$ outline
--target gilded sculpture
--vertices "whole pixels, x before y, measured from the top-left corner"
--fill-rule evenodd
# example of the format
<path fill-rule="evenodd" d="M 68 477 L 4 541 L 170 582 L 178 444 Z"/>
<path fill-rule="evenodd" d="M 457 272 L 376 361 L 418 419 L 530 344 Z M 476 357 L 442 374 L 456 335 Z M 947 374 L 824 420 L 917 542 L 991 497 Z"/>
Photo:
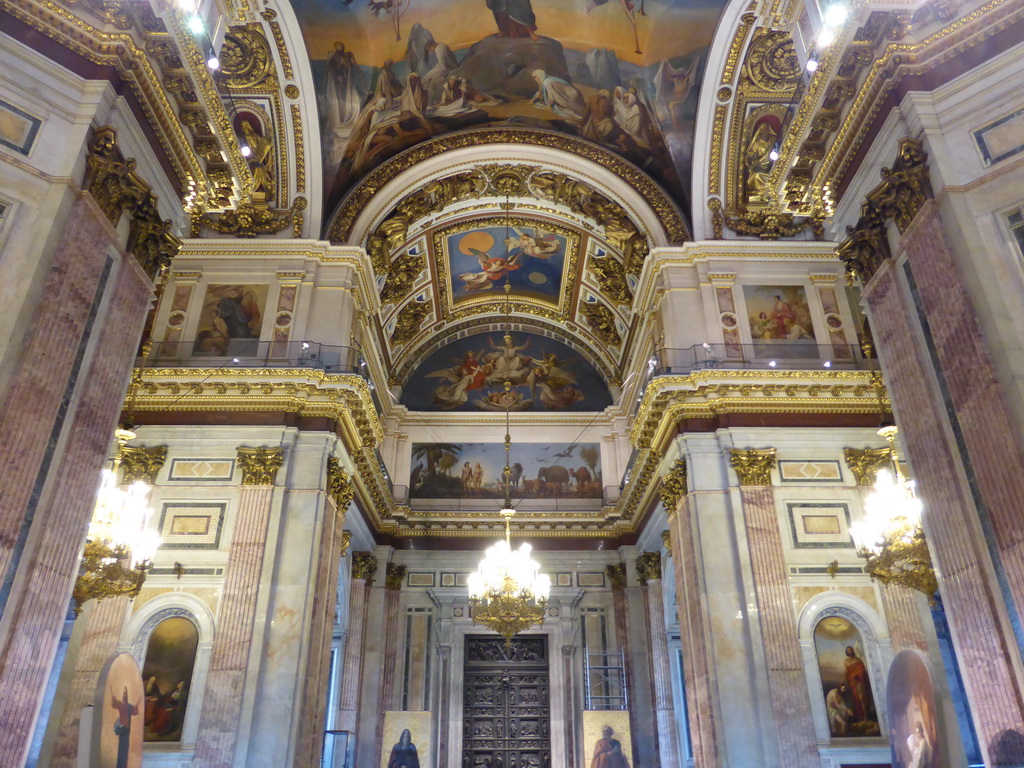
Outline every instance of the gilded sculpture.
<path fill-rule="evenodd" d="M 641 584 L 645 586 L 649 580 L 659 580 L 662 578 L 661 563 L 661 556 L 659 552 L 651 551 L 641 553 L 637 558 L 635 564 L 637 574 Z"/>
<path fill-rule="evenodd" d="M 776 449 L 731 449 L 730 454 L 730 464 L 736 472 L 741 486 L 771 486 L 771 471 L 776 463 Z"/>
<path fill-rule="evenodd" d="M 255 448 L 237 447 L 237 459 L 242 471 L 242 485 L 274 485 L 277 472 L 283 463 L 283 448 L 273 448 L 269 449 L 263 446 Z"/>
<path fill-rule="evenodd" d="M 674 513 L 680 499 L 686 495 L 688 487 L 687 466 L 685 459 L 677 459 L 668 473 L 663 477 L 660 492 L 660 501 L 670 516 Z"/>

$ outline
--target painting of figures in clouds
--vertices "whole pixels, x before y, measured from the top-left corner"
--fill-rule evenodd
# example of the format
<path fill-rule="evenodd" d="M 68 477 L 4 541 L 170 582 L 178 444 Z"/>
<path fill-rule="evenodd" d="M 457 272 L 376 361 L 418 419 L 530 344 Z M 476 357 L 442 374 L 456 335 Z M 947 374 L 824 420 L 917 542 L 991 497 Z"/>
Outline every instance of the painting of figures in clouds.
<path fill-rule="evenodd" d="M 806 293 L 804 286 L 780 286 L 744 285 L 744 294 L 755 355 L 783 358 L 814 358 L 819 354 Z"/>
<path fill-rule="evenodd" d="M 410 497 L 415 498 L 478 498 L 503 499 L 505 495 L 505 481 L 503 475 L 506 459 L 504 443 L 414 443 L 412 449 L 412 472 L 410 478 Z M 510 451 L 509 497 L 516 499 L 557 498 L 602 499 L 602 488 L 599 443 L 561 444 L 515 443 Z"/>
<path fill-rule="evenodd" d="M 343 193 L 375 166 L 404 149 L 431 138 L 473 127 L 506 126 L 552 130 L 591 141 L 641 166 L 680 200 L 685 201 L 698 93 L 711 39 L 724 3 L 720 0 L 593 0 L 570 3 L 553 0 L 458 0 L 352 1 L 295 0 L 292 4 L 302 28 L 316 85 L 323 150 L 326 210 L 333 210 Z"/>

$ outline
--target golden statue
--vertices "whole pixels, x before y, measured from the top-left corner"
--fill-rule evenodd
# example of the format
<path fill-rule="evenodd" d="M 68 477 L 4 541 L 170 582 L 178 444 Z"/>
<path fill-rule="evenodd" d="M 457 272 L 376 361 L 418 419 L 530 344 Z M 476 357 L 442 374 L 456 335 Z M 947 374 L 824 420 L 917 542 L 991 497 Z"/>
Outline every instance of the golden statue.
<path fill-rule="evenodd" d="M 266 203 L 273 197 L 274 189 L 274 182 L 270 172 L 270 166 L 272 161 L 273 143 L 271 139 L 258 133 L 249 120 L 242 120 L 242 131 L 246 142 L 251 152 L 248 159 L 253 178 L 252 199 L 254 203 Z"/>
<path fill-rule="evenodd" d="M 770 123 L 765 121 L 757 127 L 744 154 L 744 162 L 746 173 L 746 201 L 751 202 L 765 202 L 764 194 L 768 183 L 768 179 L 774 163 L 770 156 L 778 141 L 778 133 Z"/>

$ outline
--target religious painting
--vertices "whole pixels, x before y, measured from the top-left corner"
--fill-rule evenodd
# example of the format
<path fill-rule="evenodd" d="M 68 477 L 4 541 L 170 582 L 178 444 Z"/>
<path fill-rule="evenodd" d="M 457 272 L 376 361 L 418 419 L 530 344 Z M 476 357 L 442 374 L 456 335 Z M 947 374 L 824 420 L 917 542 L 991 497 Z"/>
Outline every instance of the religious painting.
<path fill-rule="evenodd" d="M 385 711 L 384 716 L 383 736 L 380 768 L 426 768 L 431 765 L 431 711 Z"/>
<path fill-rule="evenodd" d="M 249 356 L 258 354 L 258 341 L 261 334 L 269 287 L 265 285 L 214 284 L 208 286 L 201 311 L 193 352 L 196 356 Z"/>
<path fill-rule="evenodd" d="M 37 136 L 42 123 L 40 119 L 5 101 L 0 100 L 0 145 L 23 155 L 29 155 Z"/>
<path fill-rule="evenodd" d="M 801 286 L 780 286 L 744 285 L 744 294 L 753 344 L 754 355 L 758 357 L 797 358 L 815 358 L 819 355 L 805 289 Z"/>
<path fill-rule="evenodd" d="M 583 747 L 585 752 L 583 765 L 588 765 L 592 768 L 633 768 L 633 762 L 629 713 L 625 710 L 585 710 L 583 725 Z"/>
<path fill-rule="evenodd" d="M 940 768 L 942 763 L 939 745 L 939 724 L 930 668 L 927 656 L 916 650 L 909 649 L 897 653 L 889 669 L 887 689 L 887 706 L 892 765 L 907 768 Z"/>
<path fill-rule="evenodd" d="M 880 736 L 880 727 L 860 633 L 851 622 L 841 616 L 830 616 L 819 621 L 814 631 L 814 643 L 831 736 L 837 738 Z"/>
<path fill-rule="evenodd" d="M 597 370 L 577 352 L 561 342 L 537 334 L 516 332 L 477 334 L 453 341 L 433 353 L 413 372 L 403 389 L 401 403 L 413 411 L 453 410 L 462 411 L 599 411 L 611 404 L 611 396 L 607 386 Z M 512 385 L 506 392 L 505 383 Z"/>
<path fill-rule="evenodd" d="M 157 624 L 149 638 L 142 674 L 145 695 L 144 716 L 144 736 L 146 742 L 176 742 L 181 740 L 182 729 L 190 692 L 199 638 L 198 630 L 191 620 L 181 617 L 170 617 Z"/>
<path fill-rule="evenodd" d="M 402 150 L 433 137 L 477 126 L 515 126 L 552 130 L 591 141 L 639 165 L 683 201 L 687 194 L 698 93 L 710 43 L 724 0 L 593 0 L 576 4 L 522 0 L 408 0 L 404 2 L 334 3 L 323 0 L 295 0 L 292 5 L 301 25 L 315 81 L 320 116 L 326 210 L 332 211 L 344 193 L 370 170 Z"/>
<path fill-rule="evenodd" d="M 506 464 L 505 448 L 503 443 L 414 443 L 412 447 L 413 468 L 410 477 L 410 498 L 475 498 L 504 499 L 506 492 L 503 470 Z M 515 443 L 509 457 L 508 491 L 512 499 L 562 498 L 601 499 L 603 488 L 600 463 L 600 446 L 596 443 Z"/>
<path fill-rule="evenodd" d="M 142 762 L 144 693 L 142 677 L 134 657 L 130 653 L 122 652 L 110 657 L 101 673 L 97 687 L 93 721 L 92 746 L 93 760 L 89 763 L 96 768 L 140 768 Z"/>
<path fill-rule="evenodd" d="M 503 295 L 506 281 L 515 296 L 558 306 L 561 298 L 564 272 L 571 241 L 560 230 L 544 229 L 542 223 L 530 221 L 530 227 L 521 219 L 507 225 L 503 223 L 470 228 L 441 235 L 443 274 L 447 272 L 448 306 L 456 306 L 472 302 L 491 303 Z"/>

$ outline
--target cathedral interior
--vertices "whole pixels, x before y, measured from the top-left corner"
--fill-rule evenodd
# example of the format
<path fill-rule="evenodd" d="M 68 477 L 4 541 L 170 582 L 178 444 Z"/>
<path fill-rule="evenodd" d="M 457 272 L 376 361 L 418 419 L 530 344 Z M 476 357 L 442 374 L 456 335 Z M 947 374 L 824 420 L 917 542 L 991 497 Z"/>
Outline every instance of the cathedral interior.
<path fill-rule="evenodd" d="M 0 0 L 0 301 L 0 562 L 0 764 L 2 768 L 947 768 L 1024 766 L 1024 23 L 1024 0 Z"/>

